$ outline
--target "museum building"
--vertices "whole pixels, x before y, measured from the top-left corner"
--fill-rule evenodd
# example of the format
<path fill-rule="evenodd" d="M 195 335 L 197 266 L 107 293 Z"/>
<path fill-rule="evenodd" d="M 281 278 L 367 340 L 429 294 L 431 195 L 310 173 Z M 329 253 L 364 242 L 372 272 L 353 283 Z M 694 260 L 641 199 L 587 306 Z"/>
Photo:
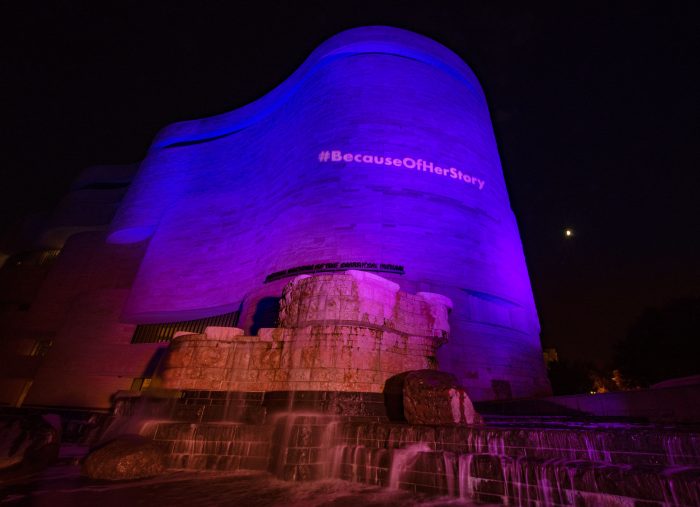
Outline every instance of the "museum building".
<path fill-rule="evenodd" d="M 399 285 L 402 291 L 439 293 L 452 300 L 449 341 L 439 349 L 436 360 L 441 369 L 455 374 L 474 400 L 517 398 L 549 394 L 539 335 L 538 320 L 516 220 L 511 210 L 485 96 L 471 69 L 450 50 L 422 36 L 395 28 L 371 27 L 348 30 L 321 44 L 292 76 L 259 100 L 223 115 L 169 125 L 156 137 L 145 159 L 136 166 L 97 166 L 84 171 L 55 210 L 31 236 L 32 242 L 5 247 L 0 275 L 1 347 L 0 404 L 105 409 L 116 391 L 146 389 L 164 350 L 176 331 L 202 332 L 207 326 L 238 327 L 250 334 L 276 325 L 283 288 L 298 275 L 353 270 L 373 272 Z"/>

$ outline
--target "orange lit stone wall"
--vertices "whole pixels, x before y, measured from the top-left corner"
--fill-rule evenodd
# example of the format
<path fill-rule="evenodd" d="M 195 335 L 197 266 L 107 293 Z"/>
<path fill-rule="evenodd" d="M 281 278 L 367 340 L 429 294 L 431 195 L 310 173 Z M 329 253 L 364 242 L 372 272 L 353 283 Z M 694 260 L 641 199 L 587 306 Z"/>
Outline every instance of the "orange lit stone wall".
<path fill-rule="evenodd" d="M 241 329 L 208 327 L 204 334 L 189 334 L 178 336 L 173 340 L 161 370 L 161 385 L 166 388 L 204 390 L 255 391 L 318 390 L 343 391 L 382 392 L 386 379 L 404 371 L 436 368 L 435 355 L 438 347 L 447 340 L 449 329 L 447 319 L 451 301 L 441 295 L 424 293 L 412 295 L 398 290 L 398 285 L 379 276 L 362 272 L 350 271 L 346 273 L 296 277 L 285 289 L 281 305 L 280 321 L 281 327 L 260 329 L 256 336 L 246 336 Z"/>

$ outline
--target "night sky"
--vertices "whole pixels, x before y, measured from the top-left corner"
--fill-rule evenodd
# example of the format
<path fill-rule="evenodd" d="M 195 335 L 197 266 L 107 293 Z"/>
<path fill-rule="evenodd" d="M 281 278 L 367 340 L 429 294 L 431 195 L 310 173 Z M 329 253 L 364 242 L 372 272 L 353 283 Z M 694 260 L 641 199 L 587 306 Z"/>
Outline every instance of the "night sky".
<path fill-rule="evenodd" d="M 555 346 L 564 359 L 591 359 L 603 365 L 609 358 L 612 345 L 645 307 L 663 304 L 675 297 L 700 294 L 700 225 L 698 142 L 698 9 L 695 2 L 554 2 L 532 6 L 527 2 L 352 2 L 62 2 L 4 2 L 0 22 L 4 140 L 0 210 L 0 230 L 8 232 L 22 215 L 51 208 L 79 172 L 89 165 L 136 162 L 142 159 L 156 132 L 170 123 L 226 112 L 256 99 L 287 78 L 321 42 L 345 28 L 379 24 L 405 28 L 435 39 L 460 55 L 476 73 L 488 98 L 512 206 L 518 220 L 542 326 L 544 346 Z M 564 238 L 563 228 L 573 227 L 574 237 Z"/>

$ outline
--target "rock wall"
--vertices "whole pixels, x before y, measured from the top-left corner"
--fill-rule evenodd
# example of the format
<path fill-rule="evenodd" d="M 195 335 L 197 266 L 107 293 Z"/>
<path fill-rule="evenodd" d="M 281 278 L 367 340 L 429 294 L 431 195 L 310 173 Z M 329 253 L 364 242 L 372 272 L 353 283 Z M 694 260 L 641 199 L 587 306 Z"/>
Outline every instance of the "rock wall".
<path fill-rule="evenodd" d="M 399 285 L 380 276 L 367 272 L 350 270 L 340 274 L 302 275 L 297 277 L 285 287 L 280 304 L 280 326 L 286 328 L 299 328 L 320 323 L 351 323 L 369 327 L 387 328 L 402 333 L 418 336 L 432 336 L 446 340 L 449 333 L 448 313 L 452 308 L 452 303 L 448 298 L 438 294 L 424 293 L 410 294 L 400 291 Z"/>
<path fill-rule="evenodd" d="M 296 277 L 285 289 L 281 303 L 280 328 L 261 328 L 255 336 L 246 336 L 242 329 L 210 327 L 202 334 L 182 334 L 174 339 L 160 369 L 160 384 L 166 388 L 196 390 L 250 391 L 286 391 L 293 390 L 382 392 L 386 379 L 407 370 L 436 369 L 436 349 L 447 340 L 449 329 L 447 318 L 451 302 L 446 298 L 433 294 L 408 294 L 399 290 L 397 285 L 376 275 L 353 271 L 343 273 Z"/>

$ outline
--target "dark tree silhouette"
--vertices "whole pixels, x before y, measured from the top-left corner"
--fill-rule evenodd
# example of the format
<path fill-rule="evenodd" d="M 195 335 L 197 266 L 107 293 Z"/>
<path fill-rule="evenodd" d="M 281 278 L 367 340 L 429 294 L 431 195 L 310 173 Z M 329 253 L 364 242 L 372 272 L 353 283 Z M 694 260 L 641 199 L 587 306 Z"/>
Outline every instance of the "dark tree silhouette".
<path fill-rule="evenodd" d="M 619 341 L 615 348 L 615 363 L 624 376 L 642 385 L 647 385 L 671 378 L 700 374 L 700 361 L 697 355 L 697 351 L 700 344 L 700 297 L 689 297 L 675 300 L 661 308 L 649 308 L 632 324 L 625 338 Z"/>
<path fill-rule="evenodd" d="M 591 391 L 593 385 L 592 376 L 593 367 L 591 364 L 582 362 L 574 362 L 566 360 L 554 361 L 548 365 L 548 374 L 552 387 L 553 395 L 563 395 L 587 393 Z"/>

